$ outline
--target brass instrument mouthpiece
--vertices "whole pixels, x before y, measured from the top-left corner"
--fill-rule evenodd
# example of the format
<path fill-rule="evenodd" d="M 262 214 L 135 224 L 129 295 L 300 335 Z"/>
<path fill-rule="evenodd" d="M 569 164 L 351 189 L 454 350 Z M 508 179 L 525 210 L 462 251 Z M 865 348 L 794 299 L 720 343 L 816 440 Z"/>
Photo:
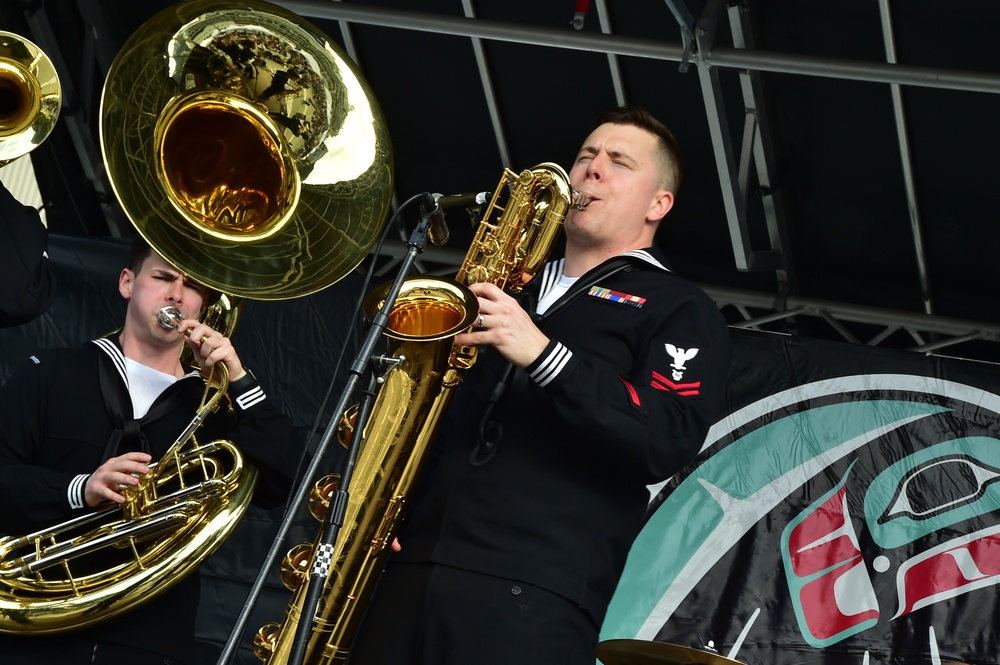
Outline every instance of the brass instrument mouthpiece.
<path fill-rule="evenodd" d="M 183 318 L 182 314 L 178 308 L 173 306 L 165 306 L 159 310 L 157 317 L 158 324 L 163 328 L 169 330 L 178 328 Z"/>
<path fill-rule="evenodd" d="M 163 328 L 169 330 L 177 330 L 181 323 L 183 316 L 179 309 L 174 306 L 165 306 L 158 311 L 157 318 L 158 324 Z M 186 330 L 183 334 L 190 337 L 193 330 Z M 203 336 L 201 339 L 202 343 L 207 340 L 208 336 Z"/>
<path fill-rule="evenodd" d="M 592 197 L 578 190 L 572 190 L 572 197 L 571 208 L 578 210 L 583 210 L 589 205 L 592 200 Z"/>

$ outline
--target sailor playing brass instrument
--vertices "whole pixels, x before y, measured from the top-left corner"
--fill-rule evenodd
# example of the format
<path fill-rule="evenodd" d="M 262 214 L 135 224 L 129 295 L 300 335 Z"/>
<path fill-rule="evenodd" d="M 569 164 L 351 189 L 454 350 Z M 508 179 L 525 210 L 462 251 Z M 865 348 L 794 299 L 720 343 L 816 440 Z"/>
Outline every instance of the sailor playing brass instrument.
<path fill-rule="evenodd" d="M 196 438 L 208 450 L 219 447 L 208 442 L 224 438 L 239 442 L 239 448 L 260 471 L 253 501 L 268 507 L 279 504 L 287 494 L 302 447 L 289 420 L 277 411 L 253 376 L 246 371 L 229 338 L 197 320 L 212 293 L 176 269 L 140 240 L 119 281 L 119 290 L 128 303 L 121 333 L 98 339 L 79 348 L 36 353 L 0 390 L 0 499 L 5 507 L 0 527 L 5 534 L 30 534 L 67 520 L 99 514 L 95 510 L 121 514 L 135 500 L 134 491 L 153 492 L 162 498 L 177 487 L 149 488 L 145 477 L 172 465 L 170 459 L 159 460 L 196 413 L 207 388 L 199 373 L 182 365 L 179 352 L 186 344 L 206 377 L 214 367 L 226 367 L 230 382 L 224 406 L 207 416 Z M 3 663 L 176 663 L 193 662 L 194 622 L 198 599 L 198 576 L 169 571 L 168 578 L 136 592 L 147 597 L 102 620 L 102 605 L 113 605 L 122 591 L 88 606 L 87 593 L 118 572 L 133 568 L 133 557 L 143 555 L 161 532 L 142 532 L 122 540 L 118 548 L 102 549 L 60 562 L 53 547 L 54 564 L 23 570 L 34 558 L 35 545 L 6 538 L 0 544 L 4 556 L 0 576 L 0 649 Z M 181 316 L 178 328 L 163 326 L 158 315 L 163 307 L 177 308 Z M 54 538 L 54 542 L 73 543 L 79 528 Z M 189 513 L 182 502 L 168 511 L 180 519 Z M 237 479 L 247 490 L 253 487 L 252 473 Z M 219 521 L 236 520 L 223 509 Z M 42 538 L 42 552 L 51 544 Z M 168 524 L 162 529 L 185 529 Z"/>
<path fill-rule="evenodd" d="M 705 294 L 670 271 L 654 243 L 656 228 L 672 206 L 681 171 L 676 141 L 662 124 L 642 109 L 627 107 L 600 115 L 569 172 L 569 185 L 592 199 L 582 210 L 570 209 L 565 220 L 566 256 L 543 267 L 518 301 L 490 282 L 471 284 L 480 308 L 474 330 L 456 336 L 456 344 L 479 348 L 477 364 L 456 392 L 398 535 L 401 551 L 391 554 L 353 646 L 351 661 L 360 665 L 593 665 L 599 629 L 631 543 L 641 525 L 649 496 L 647 485 L 670 476 L 693 458 L 722 405 L 729 360 L 728 332 L 716 307 Z"/>
<path fill-rule="evenodd" d="M 137 233 L 137 252 L 119 278 L 119 291 L 129 301 L 123 330 L 76 349 L 37 354 L 3 387 L 0 441 L 0 498 L 4 503 L 0 551 L 0 659 L 4 663 L 191 663 L 198 592 L 196 569 L 228 535 L 251 499 L 271 507 L 284 499 L 302 453 L 302 440 L 238 357 L 228 337 L 238 317 L 238 299 L 278 300 L 311 294 L 347 275 L 369 253 L 384 223 L 391 195 L 391 148 L 381 110 L 356 68 L 329 38 L 295 14 L 262 0 L 189 0 L 155 14 L 123 44 L 108 73 L 101 104 L 101 146 L 111 185 Z M 225 329 L 198 317 L 212 292 L 226 305 Z M 181 348 L 189 350 L 201 371 L 188 372 Z M 176 308 L 182 314 L 161 316 L 165 308 Z"/>

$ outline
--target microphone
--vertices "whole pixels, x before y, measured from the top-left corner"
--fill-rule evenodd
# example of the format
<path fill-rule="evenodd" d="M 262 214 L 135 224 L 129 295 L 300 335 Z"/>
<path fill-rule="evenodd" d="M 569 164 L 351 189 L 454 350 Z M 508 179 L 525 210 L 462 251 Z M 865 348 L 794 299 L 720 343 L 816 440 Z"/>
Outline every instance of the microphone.
<path fill-rule="evenodd" d="M 421 212 L 429 217 L 428 236 L 432 243 L 438 246 L 446 244 L 450 237 L 450 232 L 447 226 L 444 215 L 445 211 L 460 208 L 471 208 L 480 206 L 488 201 L 491 196 L 491 192 L 473 192 L 453 195 L 434 194 L 426 193 L 421 203 Z"/>
<path fill-rule="evenodd" d="M 459 208 L 467 208 L 481 205 L 487 202 L 491 196 L 491 192 L 474 192 L 451 195 L 444 195 L 437 193 L 433 194 L 434 199 L 443 210 L 449 210 Z"/>
<path fill-rule="evenodd" d="M 422 214 L 428 217 L 428 229 L 427 233 L 428 237 L 434 245 L 441 246 L 447 243 L 450 237 L 450 233 L 444 218 L 444 212 L 435 195 L 426 192 L 422 198 L 420 206 Z"/>

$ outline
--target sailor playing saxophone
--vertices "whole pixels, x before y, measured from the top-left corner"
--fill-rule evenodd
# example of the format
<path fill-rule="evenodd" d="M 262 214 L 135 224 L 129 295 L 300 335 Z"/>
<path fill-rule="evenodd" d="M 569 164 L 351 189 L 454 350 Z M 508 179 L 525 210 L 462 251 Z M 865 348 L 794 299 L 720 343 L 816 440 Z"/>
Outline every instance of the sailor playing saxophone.
<path fill-rule="evenodd" d="M 647 485 L 671 476 L 693 458 L 721 407 L 728 373 L 729 347 L 727 329 L 715 305 L 704 293 L 672 272 L 653 243 L 657 227 L 672 206 L 681 170 L 676 144 L 668 129 L 642 109 L 625 107 L 600 115 L 569 173 L 570 184 L 592 202 L 567 214 L 565 259 L 550 263 L 526 289 L 520 303 L 490 282 L 470 285 L 480 304 L 476 328 L 455 338 L 458 345 L 481 346 L 480 360 L 457 391 L 409 511 L 397 538 L 402 550 L 392 554 L 358 634 L 350 660 L 359 665 L 551 665 L 592 665 L 600 625 L 649 499 Z M 497 378 L 509 364 L 516 368 L 495 404 Z"/>

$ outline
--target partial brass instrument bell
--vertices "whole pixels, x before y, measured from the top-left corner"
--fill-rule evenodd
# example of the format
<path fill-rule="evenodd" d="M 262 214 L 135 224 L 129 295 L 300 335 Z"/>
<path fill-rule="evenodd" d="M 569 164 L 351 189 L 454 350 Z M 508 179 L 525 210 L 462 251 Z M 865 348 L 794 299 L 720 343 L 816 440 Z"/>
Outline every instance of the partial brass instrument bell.
<path fill-rule="evenodd" d="M 58 76 L 51 60 L 38 46 L 26 39 L 10 32 L 0 31 L 0 167 L 35 149 L 48 137 L 55 125 L 60 111 L 62 94 Z"/>
<path fill-rule="evenodd" d="M 239 314 L 228 306 L 238 298 L 276 300 L 307 295 L 332 284 L 354 270 L 374 244 L 388 215 L 393 171 L 388 133 L 378 103 L 352 63 L 328 37 L 293 13 L 261 0 L 190 0 L 169 8 L 151 18 L 124 44 L 109 71 L 102 98 L 101 143 L 111 186 L 137 232 L 165 259 L 189 277 L 222 293 L 219 303 L 230 309 L 208 325 L 231 332 Z M 227 377 L 219 390 L 208 380 L 202 408 L 128 501 L 28 535 L 0 538 L 0 632 L 51 633 L 74 629 L 117 616 L 158 595 L 198 567 L 219 546 L 248 505 L 257 473 L 230 442 L 199 443 L 195 432 L 225 396 Z M 108 568 L 94 570 L 107 557 Z"/>
<path fill-rule="evenodd" d="M 595 649 L 595 654 L 603 665 L 742 665 L 739 662 L 710 651 L 691 648 L 664 642 L 630 639 L 615 639 L 599 642 Z"/>

